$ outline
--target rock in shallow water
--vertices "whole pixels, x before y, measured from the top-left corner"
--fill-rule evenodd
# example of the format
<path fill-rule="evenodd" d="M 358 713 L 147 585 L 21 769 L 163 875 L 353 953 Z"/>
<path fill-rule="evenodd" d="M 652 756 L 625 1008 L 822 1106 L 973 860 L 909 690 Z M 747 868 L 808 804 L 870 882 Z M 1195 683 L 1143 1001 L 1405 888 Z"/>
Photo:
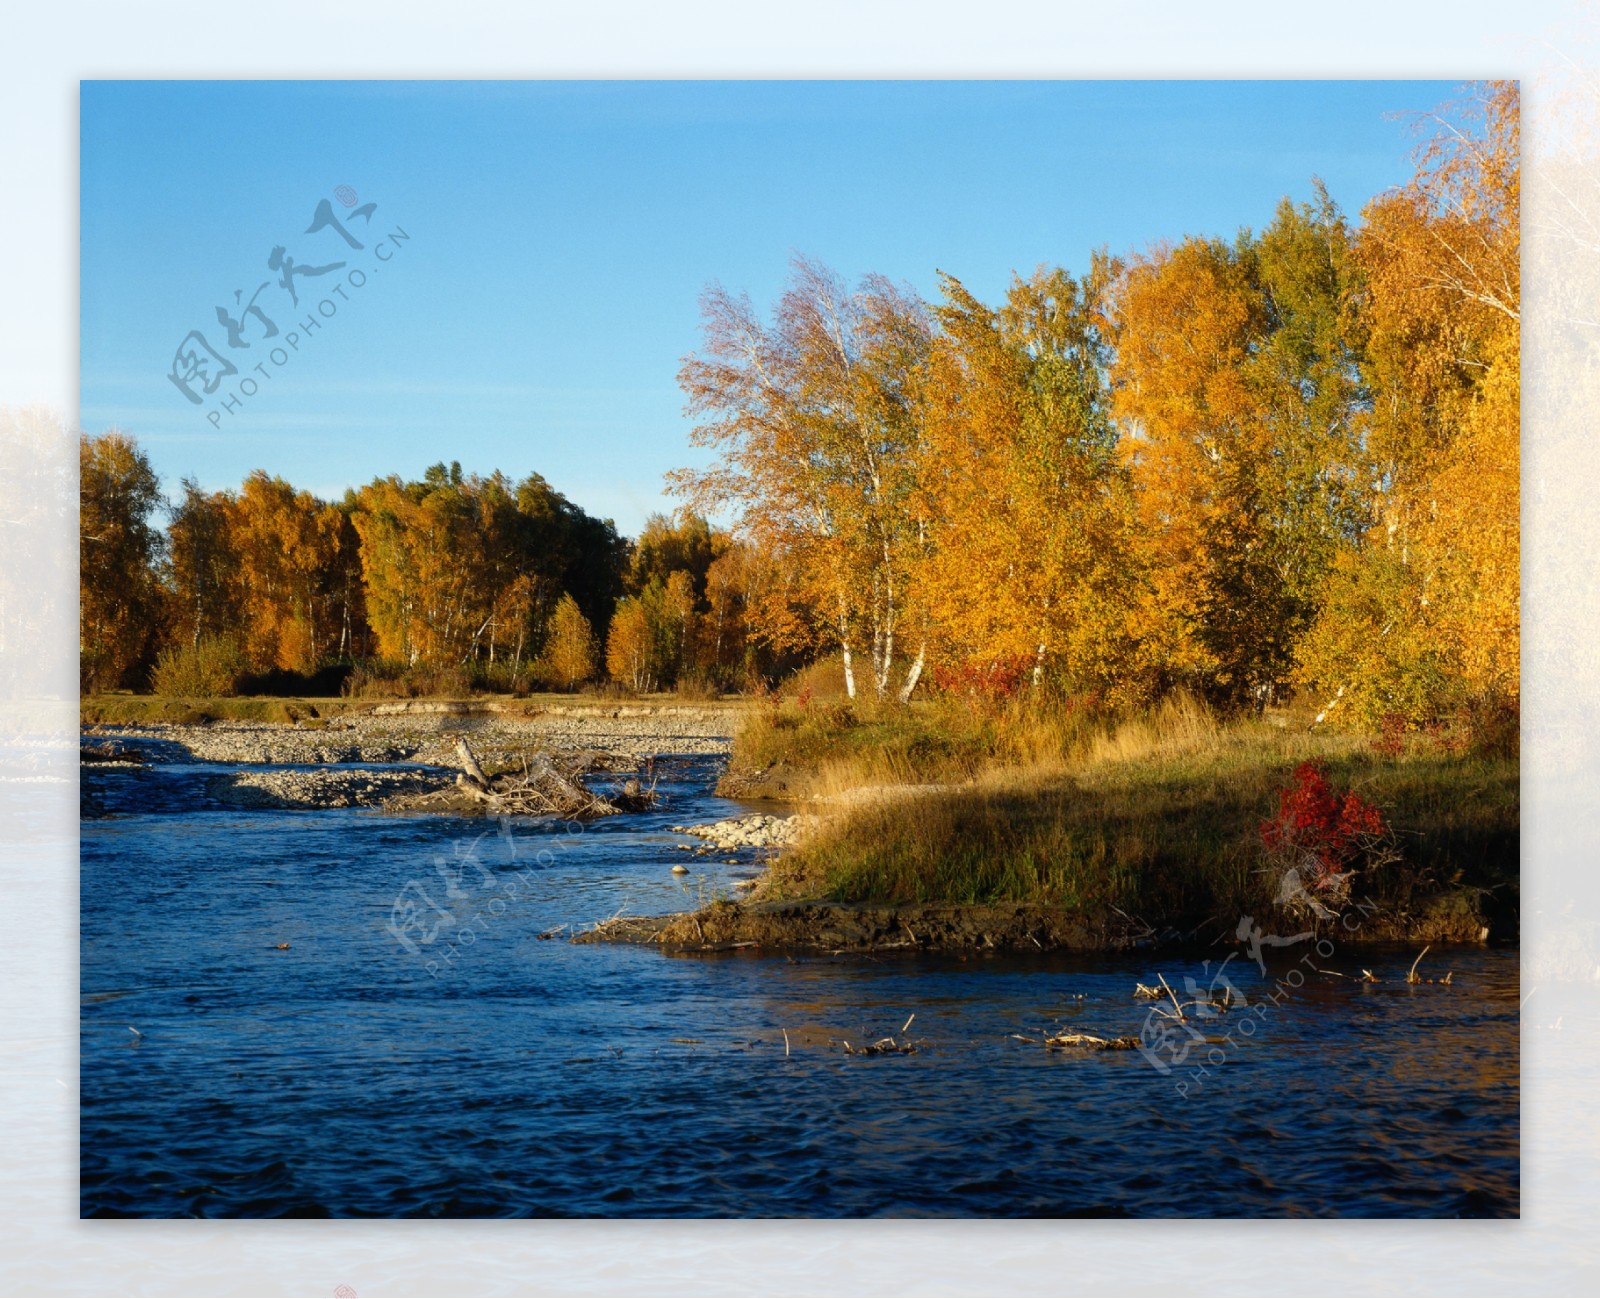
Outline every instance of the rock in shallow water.
<path fill-rule="evenodd" d="M 781 817 L 759 813 L 704 825 L 671 827 L 674 832 L 692 835 L 705 840 L 711 847 L 725 849 L 784 847 L 796 842 L 803 831 L 818 818 L 800 815 Z"/>

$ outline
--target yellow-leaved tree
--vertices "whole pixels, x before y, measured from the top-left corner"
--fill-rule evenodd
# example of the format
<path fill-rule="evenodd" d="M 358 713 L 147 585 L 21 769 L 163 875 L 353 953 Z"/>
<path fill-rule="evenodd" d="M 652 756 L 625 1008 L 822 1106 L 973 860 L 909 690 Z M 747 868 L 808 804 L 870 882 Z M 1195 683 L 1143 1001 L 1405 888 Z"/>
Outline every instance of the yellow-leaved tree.
<path fill-rule="evenodd" d="M 1062 269 L 1039 269 L 1030 279 L 1015 279 L 1000 310 L 989 310 L 952 277 L 944 277 L 944 302 L 934 310 L 940 331 L 922 375 L 923 431 L 918 447 L 915 510 L 930 523 L 915 571 L 920 609 L 944 660 L 1003 677 L 1027 674 L 1037 686 L 1048 668 L 1076 686 L 1117 687 L 1129 648 L 1130 569 L 1128 476 L 1116 456 L 1107 392 L 1103 296 L 1118 267 L 1099 255 L 1082 283 Z"/>
<path fill-rule="evenodd" d="M 571 595 L 563 592 L 551 617 L 548 635 L 541 663 L 543 670 L 559 687 L 569 690 L 593 676 L 596 669 L 595 639 L 591 625 Z"/>
<path fill-rule="evenodd" d="M 1520 651 L 1519 582 L 1520 215 L 1519 92 L 1514 82 L 1477 85 L 1468 101 L 1433 113 L 1412 181 L 1370 203 L 1357 247 L 1365 273 L 1366 375 L 1373 397 L 1369 447 L 1375 484 L 1375 527 L 1347 550 L 1322 615 L 1300 654 L 1301 678 L 1355 718 L 1370 721 L 1387 714 L 1418 720 L 1475 700 L 1517 701 Z"/>
<path fill-rule="evenodd" d="M 80 435 L 80 600 L 80 680 L 84 691 L 113 689 L 134 683 L 151 660 L 162 613 L 162 595 L 155 566 L 163 550 L 163 537 L 150 520 L 161 499 L 159 482 L 147 458 L 130 437 L 113 430 L 99 436 Z"/>
<path fill-rule="evenodd" d="M 1346 221 L 1318 183 L 1311 204 L 1281 203 L 1271 224 L 1259 236 L 1246 229 L 1232 242 L 1192 237 L 1133 258 L 1117 290 L 1114 406 L 1138 498 L 1141 569 L 1150 579 L 1141 590 L 1143 636 L 1170 676 L 1227 703 L 1263 702 L 1290 679 L 1297 646 L 1318 613 L 1337 553 L 1365 530 L 1371 509 L 1365 466 L 1366 391 L 1361 378 L 1360 277 Z"/>

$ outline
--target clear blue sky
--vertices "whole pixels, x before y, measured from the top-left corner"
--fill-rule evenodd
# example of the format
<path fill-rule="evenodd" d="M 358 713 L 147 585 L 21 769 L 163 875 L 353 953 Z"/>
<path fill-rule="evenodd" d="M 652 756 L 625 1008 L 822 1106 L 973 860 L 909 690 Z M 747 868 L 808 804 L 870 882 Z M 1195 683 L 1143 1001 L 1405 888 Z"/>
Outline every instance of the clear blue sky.
<path fill-rule="evenodd" d="M 459 459 L 467 471 L 539 472 L 580 505 L 633 534 L 650 511 L 667 508 L 662 473 L 705 456 L 688 448 L 675 370 L 698 340 L 697 294 L 712 279 L 771 304 L 794 250 L 818 257 L 850 277 L 879 271 L 932 295 L 940 268 L 993 302 L 1015 271 L 1055 262 L 1078 271 L 1101 244 L 1122 252 L 1159 239 L 1265 225 L 1282 195 L 1305 199 L 1317 174 L 1348 213 L 1410 174 L 1411 134 L 1393 115 L 1426 111 L 1455 94 L 1452 82 L 83 82 L 81 97 L 81 422 L 91 432 L 118 426 L 138 437 L 171 493 L 186 474 L 208 487 L 233 487 L 258 466 L 327 497 L 391 471 L 415 478 L 432 461 Z M 239 369 L 197 407 L 168 378 L 178 344 L 195 328 Z M 240 317 L 247 349 L 231 349 L 215 310 L 268 283 L 256 300 L 281 333 L 268 341 L 256 317 Z M 301 267 L 346 260 L 345 269 L 294 281 L 302 306 L 293 308 L 267 258 L 281 244 Z M 338 312 L 275 366 L 268 356 L 326 297 Z M 364 249 L 350 250 L 331 228 L 304 234 L 323 199 Z M 213 425 L 205 416 L 247 376 L 259 387 Z M 397 226 L 410 241 L 379 244 Z"/>

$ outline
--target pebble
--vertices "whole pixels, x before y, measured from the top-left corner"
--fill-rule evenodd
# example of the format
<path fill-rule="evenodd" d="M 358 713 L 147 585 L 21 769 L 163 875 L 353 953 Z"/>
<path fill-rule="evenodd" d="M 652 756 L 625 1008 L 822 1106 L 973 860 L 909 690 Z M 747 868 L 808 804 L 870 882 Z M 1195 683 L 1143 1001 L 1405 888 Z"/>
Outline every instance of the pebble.
<path fill-rule="evenodd" d="M 746 848 L 782 847 L 794 844 L 802 833 L 817 818 L 800 815 L 784 817 L 758 813 L 699 826 L 672 826 L 674 832 L 692 835 L 707 841 L 709 847 L 724 850 Z"/>

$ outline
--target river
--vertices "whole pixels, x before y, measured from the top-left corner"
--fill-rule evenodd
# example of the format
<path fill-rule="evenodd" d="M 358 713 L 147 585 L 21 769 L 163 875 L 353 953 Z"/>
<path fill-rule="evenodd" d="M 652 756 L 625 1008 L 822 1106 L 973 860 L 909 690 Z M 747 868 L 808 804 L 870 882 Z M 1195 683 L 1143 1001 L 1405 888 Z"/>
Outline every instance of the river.
<path fill-rule="evenodd" d="M 1202 1025 L 1207 1039 L 1160 1052 L 1045 1050 L 1046 1034 L 1141 1035 L 1152 1009 L 1131 996 L 1136 981 L 1210 986 L 1218 967 L 1168 955 L 668 955 L 652 948 L 567 943 L 571 930 L 615 914 L 675 911 L 726 893 L 757 866 L 684 853 L 669 826 L 718 819 L 744 810 L 711 794 L 716 760 L 696 757 L 666 767 L 660 810 L 576 827 L 333 811 L 225 810 L 205 796 L 207 780 L 232 768 L 195 763 L 96 771 L 92 786 L 113 815 L 81 825 L 81 1213 L 86 1216 L 1517 1216 L 1519 1209 L 1518 956 L 1509 949 L 1430 952 L 1421 973 L 1454 972 L 1450 986 L 1404 982 L 1414 952 L 1338 952 L 1318 964 L 1379 974 L 1376 985 L 1312 974 L 1297 983 L 1301 950 L 1233 960 L 1224 971 L 1247 1004 Z M 847 1054 L 891 1034 L 914 1053 Z"/>

